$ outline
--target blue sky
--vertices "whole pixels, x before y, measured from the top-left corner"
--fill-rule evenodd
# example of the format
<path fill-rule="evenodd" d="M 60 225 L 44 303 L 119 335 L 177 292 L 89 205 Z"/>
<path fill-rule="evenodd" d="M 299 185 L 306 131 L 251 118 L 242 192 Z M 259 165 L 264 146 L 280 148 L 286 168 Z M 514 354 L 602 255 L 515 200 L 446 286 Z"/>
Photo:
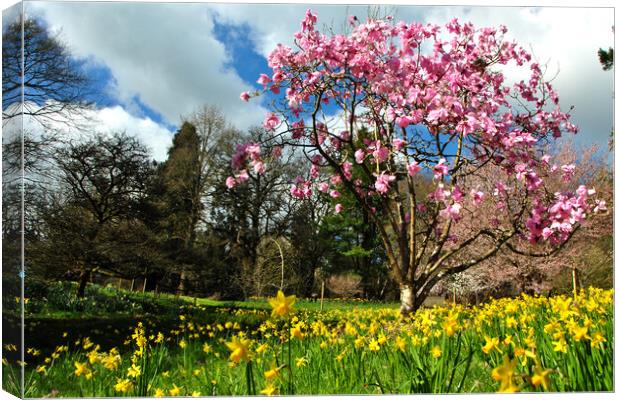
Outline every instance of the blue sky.
<path fill-rule="evenodd" d="M 278 43 L 290 44 L 308 5 L 264 4 L 139 3 L 45 2 L 31 1 L 24 4 L 27 14 L 43 20 L 63 39 L 94 81 L 101 94 L 97 101 L 102 117 L 101 128 L 127 129 L 149 143 L 158 159 L 162 159 L 181 118 L 205 104 L 219 105 L 233 125 L 243 129 L 261 123 L 270 101 L 268 96 L 246 103 L 239 101 L 239 92 L 260 87 L 256 83 L 259 73 L 268 72 L 266 56 Z M 395 15 L 395 19 L 429 21 L 442 24 L 455 16 L 464 21 L 471 21 L 477 26 L 507 25 L 510 36 L 526 47 L 530 47 L 543 63 L 548 62 L 550 75 L 559 70 L 555 83 L 563 108 L 575 105 L 574 122 L 582 128 L 577 141 L 583 144 L 596 143 L 605 146 L 613 123 L 613 73 L 602 71 L 596 59 L 596 49 L 613 45 L 613 8 L 601 8 L 440 7 L 399 6 L 382 10 Z M 319 16 L 319 26 L 327 25 L 338 31 L 345 25 L 346 17 L 353 14 L 365 20 L 368 6 L 311 5 Z"/>

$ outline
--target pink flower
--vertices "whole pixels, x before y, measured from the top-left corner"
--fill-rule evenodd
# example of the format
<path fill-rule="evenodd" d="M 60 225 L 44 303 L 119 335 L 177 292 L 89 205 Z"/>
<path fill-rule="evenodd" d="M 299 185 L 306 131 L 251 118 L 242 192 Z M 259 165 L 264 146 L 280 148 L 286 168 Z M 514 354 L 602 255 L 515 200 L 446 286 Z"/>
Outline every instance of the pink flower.
<path fill-rule="evenodd" d="M 542 231 L 542 235 L 545 240 L 546 240 L 551 236 L 553 235 L 553 230 L 547 227 L 545 227 Z"/>
<path fill-rule="evenodd" d="M 265 171 L 265 166 L 263 162 L 261 161 L 259 161 L 254 164 L 254 171 L 258 174 L 263 174 Z"/>
<path fill-rule="evenodd" d="M 318 187 L 320 192 L 327 193 L 329 189 L 329 185 L 325 182 L 321 182 Z"/>
<path fill-rule="evenodd" d="M 275 114 L 270 112 L 266 116 L 264 121 L 263 122 L 263 126 L 266 130 L 270 131 L 274 131 L 280 122 L 278 118 Z"/>
<path fill-rule="evenodd" d="M 410 117 L 406 116 L 400 116 L 395 119 L 396 124 L 402 128 L 406 128 L 408 126 L 412 123 L 412 119 Z"/>
<path fill-rule="evenodd" d="M 319 174 L 319 169 L 318 165 L 314 164 L 311 166 L 310 173 L 311 177 L 314 178 L 318 178 Z"/>
<path fill-rule="evenodd" d="M 440 158 L 439 163 L 433 168 L 434 172 L 434 178 L 436 179 L 440 179 L 448 173 L 448 167 L 449 166 L 445 165 L 446 160 L 444 158 Z"/>
<path fill-rule="evenodd" d="M 332 198 L 336 198 L 340 197 L 341 193 L 336 190 L 335 189 L 333 190 L 329 193 Z"/>
<path fill-rule="evenodd" d="M 440 216 L 447 219 L 451 219 L 457 222 L 460 218 L 460 211 L 462 207 L 461 204 L 457 203 L 453 203 L 453 204 L 440 211 Z"/>
<path fill-rule="evenodd" d="M 566 182 L 570 181 L 574 174 L 575 170 L 575 166 L 574 164 L 571 164 L 567 165 L 562 165 L 561 168 L 563 175 L 562 174 L 562 179 Z"/>
<path fill-rule="evenodd" d="M 247 170 L 244 169 L 243 171 L 242 169 L 236 177 L 238 182 L 244 182 L 248 180 L 249 178 L 249 176 Z"/>
<path fill-rule="evenodd" d="M 229 177 L 226 178 L 226 185 L 228 189 L 232 189 L 237 183 L 234 177 L 229 176 Z"/>
<path fill-rule="evenodd" d="M 247 91 L 240 93 L 240 99 L 247 102 L 249 101 L 250 97 L 249 93 Z"/>
<path fill-rule="evenodd" d="M 452 199 L 456 202 L 461 202 L 459 201 L 463 198 L 463 194 L 460 190 L 458 186 L 455 186 L 452 192 Z"/>
<path fill-rule="evenodd" d="M 394 139 L 392 142 L 393 146 L 395 151 L 399 151 L 405 146 L 406 142 L 405 140 L 399 139 Z"/>
<path fill-rule="evenodd" d="M 342 204 L 339 203 L 335 205 L 335 213 L 338 214 L 342 212 L 343 208 Z"/>
<path fill-rule="evenodd" d="M 414 161 L 408 165 L 407 168 L 408 174 L 413 177 L 414 176 L 421 171 L 422 168 L 420 166 L 416 161 Z"/>
<path fill-rule="evenodd" d="M 394 181 L 396 178 L 395 176 L 384 173 L 386 172 L 381 172 L 381 174 L 377 176 L 376 175 L 375 188 L 379 194 L 384 194 L 389 191 L 389 186 L 390 182 Z"/>
<path fill-rule="evenodd" d="M 284 76 L 284 75 L 281 71 L 277 71 L 273 74 L 272 78 L 273 82 L 277 83 L 283 80 Z"/>
<path fill-rule="evenodd" d="M 364 150 L 360 149 L 358 149 L 355 153 L 355 159 L 358 164 L 362 164 L 364 162 L 365 154 Z"/>
<path fill-rule="evenodd" d="M 352 178 L 352 166 L 353 166 L 350 162 L 346 161 L 347 162 L 344 162 L 342 166 L 343 170 L 343 173 L 346 179 L 349 180 Z"/>
<path fill-rule="evenodd" d="M 603 200 L 596 199 L 595 202 L 596 206 L 594 207 L 593 212 L 605 211 L 607 210 L 606 206 L 606 202 Z"/>
<path fill-rule="evenodd" d="M 527 169 L 527 165 L 523 163 L 522 163 L 515 165 L 516 177 L 518 180 L 522 180 L 525 178 Z"/>
<path fill-rule="evenodd" d="M 374 149 L 374 150 L 372 154 L 375 159 L 379 162 L 385 162 L 389 157 L 389 150 L 387 147 L 383 146 L 379 140 L 377 140 L 373 146 L 369 146 Z"/>
<path fill-rule="evenodd" d="M 255 143 L 251 143 L 245 146 L 245 153 L 250 156 L 251 159 L 257 161 L 260 157 L 261 152 L 260 145 Z"/>
<path fill-rule="evenodd" d="M 265 87 L 266 87 L 271 80 L 270 79 L 266 74 L 261 74 L 257 82 Z"/>
<path fill-rule="evenodd" d="M 475 205 L 478 205 L 482 203 L 484 199 L 484 194 L 483 192 L 472 189 L 470 193 L 472 200 Z"/>

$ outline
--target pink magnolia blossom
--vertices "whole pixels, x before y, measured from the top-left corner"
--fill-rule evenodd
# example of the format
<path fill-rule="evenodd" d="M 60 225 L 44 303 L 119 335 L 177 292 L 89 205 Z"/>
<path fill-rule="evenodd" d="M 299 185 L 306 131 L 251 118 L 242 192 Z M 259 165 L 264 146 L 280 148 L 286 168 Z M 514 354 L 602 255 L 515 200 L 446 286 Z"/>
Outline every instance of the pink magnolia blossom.
<path fill-rule="evenodd" d="M 261 161 L 259 161 L 255 163 L 253 167 L 256 174 L 264 174 L 265 170 L 265 164 Z"/>
<path fill-rule="evenodd" d="M 230 176 L 226 178 L 226 182 L 225 182 L 228 189 L 230 189 L 234 188 L 237 183 L 234 177 L 230 177 Z"/>
<path fill-rule="evenodd" d="M 565 182 L 569 182 L 572 178 L 575 172 L 575 167 L 574 163 L 569 165 L 563 165 L 560 167 L 562 171 L 562 178 Z"/>
<path fill-rule="evenodd" d="M 455 221 L 455 222 L 459 221 L 461 217 L 460 213 L 462 206 L 460 203 L 453 203 L 444 209 L 440 211 L 440 216 L 446 219 L 451 219 Z"/>
<path fill-rule="evenodd" d="M 357 149 L 355 153 L 355 159 L 358 164 L 362 164 L 364 160 L 365 156 L 365 154 L 364 150 L 360 149 Z"/>
<path fill-rule="evenodd" d="M 446 236 L 468 246 L 468 235 L 480 227 L 465 224 L 486 224 L 489 231 L 516 226 L 515 237 L 558 246 L 594 212 L 605 210 L 605 202 L 593 198 L 594 192 L 585 187 L 559 192 L 552 198 L 555 172 L 561 173 L 564 180 L 574 180 L 572 165 L 551 165 L 549 155 L 540 155 L 538 145 L 567 133 L 575 133 L 577 128 L 559 106 L 559 97 L 527 50 L 504 38 L 505 27 L 476 29 L 473 24 L 452 20 L 443 26 L 413 22 L 394 22 L 387 18 L 356 21 L 349 33 L 333 34 L 319 31 L 315 14 L 308 9 L 294 38 L 295 48 L 279 44 L 268 56 L 269 74 L 262 74 L 258 80 L 264 91 L 285 91 L 278 103 L 278 114 L 269 113 L 262 124 L 268 132 L 266 143 L 277 143 L 303 149 L 308 154 L 322 154 L 324 160 L 312 159 L 309 177 L 295 180 L 290 194 L 297 198 L 308 198 L 314 188 L 329 195 L 351 192 L 362 206 L 381 216 L 372 222 L 386 228 L 381 239 L 403 255 L 408 251 L 409 233 L 384 222 L 395 221 L 410 210 L 407 200 L 418 193 L 418 181 L 414 186 L 416 193 L 406 184 L 397 186 L 401 196 L 391 196 L 390 201 L 369 203 L 370 197 L 389 195 L 403 175 L 403 168 L 410 177 L 419 174 L 423 168 L 415 161 L 405 165 L 402 159 L 430 161 L 433 175 L 426 198 L 418 199 L 415 212 L 425 215 L 415 223 L 431 224 L 425 232 Z M 235 171 L 260 170 L 268 163 L 253 146 L 244 146 L 235 151 L 232 162 Z M 506 64 L 520 69 L 526 77 L 513 84 L 504 74 Z M 333 107 L 343 116 L 344 127 L 336 135 L 332 121 Z M 464 205 L 480 206 L 484 203 L 496 215 L 487 215 L 487 209 L 464 213 Z M 416 125 L 428 130 L 429 140 L 412 129 Z M 466 146 L 457 158 L 454 151 L 462 137 Z M 454 157 L 454 176 L 449 175 L 451 166 L 445 158 Z M 486 183 L 476 179 L 487 172 L 492 175 Z M 442 219 L 460 223 L 450 224 L 437 223 L 437 212 Z M 463 254 L 478 254 L 473 244 Z M 285 126 L 290 136 L 274 130 Z M 337 203 L 332 212 L 342 212 L 342 205 Z M 236 174 L 233 183 L 238 184 L 242 179 Z M 519 103 L 524 104 L 529 111 L 524 112 Z M 330 176 L 321 183 L 320 176 Z M 370 173 L 376 178 L 368 182 Z M 506 233 L 496 232 L 498 238 Z"/>
<path fill-rule="evenodd" d="M 237 183 L 238 182 L 244 182 L 248 180 L 249 179 L 249 175 L 246 169 L 242 170 L 236 176 Z"/>
<path fill-rule="evenodd" d="M 390 182 L 394 181 L 396 178 L 395 176 L 387 174 L 384 172 L 380 172 L 382 173 L 377 176 L 376 175 L 375 188 L 379 194 L 383 194 L 387 193 L 389 190 L 389 186 Z"/>
<path fill-rule="evenodd" d="M 274 131 L 280 122 L 277 116 L 273 113 L 268 113 L 265 118 L 263 122 L 263 126 L 266 130 L 270 131 Z"/>
<path fill-rule="evenodd" d="M 484 198 L 484 193 L 478 190 L 474 189 L 472 189 L 470 193 L 472 200 L 472 201 L 475 205 L 479 205 L 483 202 Z"/>
<path fill-rule="evenodd" d="M 452 195 L 451 193 L 452 198 L 455 202 L 459 202 L 462 200 L 463 196 L 463 194 L 458 186 L 455 186 L 452 191 Z"/>
<path fill-rule="evenodd" d="M 392 142 L 392 144 L 394 148 L 395 151 L 400 151 L 406 145 L 406 141 L 401 139 L 394 139 Z"/>
<path fill-rule="evenodd" d="M 414 176 L 422 170 L 421 166 L 414 160 L 412 163 L 408 164 L 407 169 L 408 174 L 413 177 Z"/>
<path fill-rule="evenodd" d="M 257 82 L 265 87 L 268 85 L 271 80 L 266 74 L 261 74 Z"/>
<path fill-rule="evenodd" d="M 440 158 L 439 162 L 435 165 L 433 169 L 434 173 L 434 178 L 436 179 L 440 179 L 448 173 L 448 167 L 445 163 L 447 162 L 444 158 Z"/>
<path fill-rule="evenodd" d="M 250 98 L 250 94 L 246 91 L 240 94 L 240 99 L 246 102 L 248 102 Z"/>

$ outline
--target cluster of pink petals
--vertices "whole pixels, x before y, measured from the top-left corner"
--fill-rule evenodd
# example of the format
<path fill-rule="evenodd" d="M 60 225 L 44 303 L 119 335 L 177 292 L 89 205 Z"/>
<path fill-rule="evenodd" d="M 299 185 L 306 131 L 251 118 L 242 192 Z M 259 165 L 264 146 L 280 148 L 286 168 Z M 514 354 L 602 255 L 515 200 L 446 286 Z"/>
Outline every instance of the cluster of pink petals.
<path fill-rule="evenodd" d="M 387 193 L 389 191 L 390 187 L 390 183 L 394 181 L 396 178 L 395 176 L 388 174 L 384 171 L 377 175 L 376 174 L 375 188 L 378 193 L 383 194 Z"/>
<path fill-rule="evenodd" d="M 535 243 L 543 240 L 547 240 L 554 244 L 559 244 L 565 241 L 574 229 L 574 226 L 584 220 L 589 212 L 605 211 L 605 202 L 599 200 L 593 203 L 589 201 L 589 197 L 595 194 L 595 190 L 586 188 L 583 184 L 573 194 L 569 193 L 555 193 L 555 198 L 553 203 L 548 207 L 538 201 L 532 209 L 530 216 L 526 222 L 526 225 L 529 231 L 529 238 L 530 242 Z"/>
<path fill-rule="evenodd" d="M 303 178 L 298 176 L 295 180 L 294 184 L 291 188 L 290 192 L 293 197 L 299 199 L 304 199 L 308 198 L 312 195 L 311 182 L 303 179 Z"/>
<path fill-rule="evenodd" d="M 289 143 L 320 150 L 336 161 L 330 164 L 321 159 L 312 160 L 309 180 L 297 178 L 290 193 L 300 199 L 310 197 L 313 187 L 335 199 L 344 192 L 343 177 L 361 197 L 372 195 L 388 196 L 402 177 L 424 174 L 434 177 L 435 190 L 429 194 L 428 201 L 443 203 L 441 217 L 455 221 L 461 220 L 464 205 L 478 206 L 485 202 L 493 202 L 498 211 L 508 211 L 510 202 L 507 185 L 516 186 L 531 198 L 532 205 L 526 224 L 527 234 L 532 242 L 547 240 L 554 244 L 561 243 L 588 213 L 606 209 L 604 203 L 593 199 L 587 189 L 580 188 L 572 195 L 558 194 L 552 202 L 545 200 L 545 180 L 549 173 L 560 173 L 567 182 L 574 176 L 575 165 L 551 166 L 549 155 L 536 156 L 535 146 L 548 137 L 559 137 L 565 132 L 576 133 L 578 128 L 569 121 L 569 115 L 561 111 L 557 94 L 549 83 L 544 81 L 542 69 L 526 50 L 504 39 L 505 27 L 475 29 L 473 25 L 453 19 L 443 27 L 433 24 L 394 22 L 389 18 L 362 22 L 353 17 L 349 19 L 352 29 L 350 34 L 325 35 L 316 29 L 318 17 L 308 9 L 294 38 L 297 49 L 279 44 L 267 57 L 272 74 L 261 74 L 257 82 L 264 92 L 278 93 L 283 87 L 282 102 L 288 109 L 267 113 L 262 125 L 269 133 L 286 126 L 290 135 Z M 490 160 L 505 173 L 494 189 L 486 194 L 477 187 L 447 187 L 457 169 L 455 157 L 440 153 L 429 156 L 416 154 L 416 126 L 423 126 L 437 139 L 448 136 L 474 139 L 466 155 L 479 164 Z M 315 116 L 322 115 L 324 105 L 342 104 L 354 99 L 366 112 L 346 117 L 368 128 L 369 134 L 360 140 L 355 131 L 330 132 L 326 122 Z M 239 149 L 233 158 L 233 167 L 241 172 L 225 181 L 229 188 L 247 178 L 247 170 L 264 174 L 265 164 L 255 147 Z M 501 68 L 511 62 L 528 71 L 529 77 L 512 85 L 507 84 Z M 358 180 L 353 181 L 354 170 L 372 171 L 371 181 L 364 184 Z M 245 102 L 255 95 L 245 91 L 240 97 Z M 429 211 L 421 201 L 416 211 L 422 213 Z M 345 208 L 338 202 L 333 210 L 339 214 Z M 527 110 L 515 107 L 514 96 Z M 331 175 L 327 181 L 320 179 L 322 173 Z M 434 166 L 429 159 L 438 160 Z"/>

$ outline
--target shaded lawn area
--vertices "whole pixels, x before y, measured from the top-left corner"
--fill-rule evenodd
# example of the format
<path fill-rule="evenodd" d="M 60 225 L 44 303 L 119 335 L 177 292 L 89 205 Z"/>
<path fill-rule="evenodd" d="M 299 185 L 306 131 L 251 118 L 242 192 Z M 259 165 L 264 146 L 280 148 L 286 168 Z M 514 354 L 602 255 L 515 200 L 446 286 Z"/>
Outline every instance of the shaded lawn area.
<path fill-rule="evenodd" d="M 128 339 L 138 322 L 142 322 L 151 329 L 155 335 L 159 330 L 165 334 L 178 327 L 180 314 L 191 315 L 193 320 L 201 324 L 223 324 L 228 321 L 238 322 L 243 328 L 255 329 L 269 316 L 271 309 L 266 299 L 253 299 L 246 301 L 224 301 L 167 294 L 139 293 L 108 287 L 104 288 L 97 285 L 90 285 L 89 293 L 83 301 L 88 307 L 81 311 L 76 310 L 74 306 L 73 292 L 67 294 L 67 300 L 57 301 L 38 300 L 32 297 L 27 305 L 25 320 L 25 349 L 32 348 L 39 350 L 41 355 L 26 354 L 26 363 L 31 364 L 39 362 L 41 357 L 52 352 L 58 345 L 71 344 L 81 338 L 88 337 L 107 351 Z M 331 310 L 387 308 L 397 309 L 400 304 L 356 299 L 325 299 L 323 303 L 323 311 L 327 313 Z M 20 314 L 18 309 L 9 310 L 5 309 L 2 314 L 3 328 L 3 345 L 19 343 L 20 327 Z M 315 314 L 321 310 L 321 300 L 297 299 L 295 309 Z M 127 303 L 126 309 L 113 312 L 106 311 L 105 307 L 122 297 Z M 14 362 L 20 357 L 18 352 L 5 351 L 3 356 Z M 237 315 L 233 312 L 240 309 L 257 311 L 252 314 L 244 313 Z M 73 286 L 64 284 L 68 291 L 73 290 Z M 28 312 L 29 308 L 38 312 Z"/>

